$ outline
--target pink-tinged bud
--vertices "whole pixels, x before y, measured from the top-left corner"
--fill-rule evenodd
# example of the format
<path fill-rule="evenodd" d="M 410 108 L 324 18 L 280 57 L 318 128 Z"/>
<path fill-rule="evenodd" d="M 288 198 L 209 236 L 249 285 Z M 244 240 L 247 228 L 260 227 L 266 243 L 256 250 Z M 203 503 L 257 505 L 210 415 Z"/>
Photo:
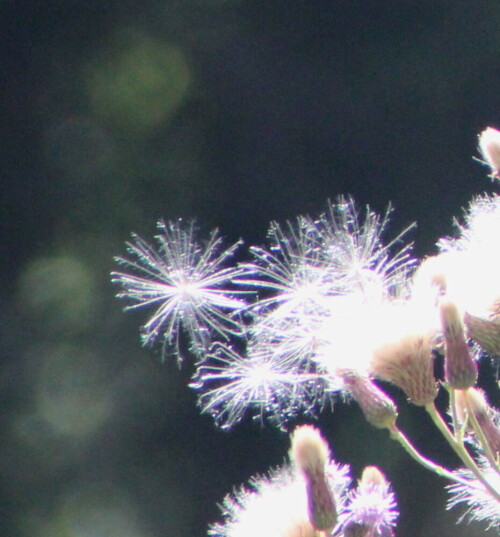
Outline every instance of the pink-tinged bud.
<path fill-rule="evenodd" d="M 307 480 L 308 509 L 310 522 L 317 530 L 329 532 L 334 528 L 337 522 L 337 513 L 333 495 L 329 487 L 324 474 L 311 474 Z"/>
<path fill-rule="evenodd" d="M 479 150 L 485 162 L 492 170 L 491 177 L 498 179 L 500 178 L 500 132 L 492 127 L 488 127 L 479 134 Z"/>
<path fill-rule="evenodd" d="M 432 351 L 435 341 L 433 333 L 423 334 L 415 333 L 403 337 L 398 341 L 384 343 L 374 351 L 371 363 L 371 370 L 376 376 L 397 386 L 403 390 L 411 402 L 419 406 L 424 406 L 433 401 L 437 395 L 437 388 L 434 376 Z"/>
<path fill-rule="evenodd" d="M 379 486 L 388 487 L 389 485 L 387 480 L 382 472 L 375 466 L 368 466 L 363 469 L 362 476 L 360 482 L 360 486 L 364 486 L 368 487 L 373 486 Z"/>
<path fill-rule="evenodd" d="M 291 445 L 290 456 L 293 461 L 299 470 L 306 474 L 311 473 L 323 473 L 330 456 L 330 451 L 328 445 L 317 428 L 309 425 L 304 425 L 296 428 L 291 435 Z"/>
<path fill-rule="evenodd" d="M 378 428 L 386 428 L 391 429 L 395 424 L 398 415 L 396 406 L 391 399 L 368 378 L 357 374 L 349 372 L 342 374 L 346 387 L 352 394 L 358 403 L 365 417 L 370 424 Z"/>
<path fill-rule="evenodd" d="M 296 428 L 291 437 L 291 444 L 290 457 L 297 467 L 302 473 L 306 481 L 309 519 L 311 523 L 317 530 L 330 532 L 337 523 L 337 512 L 333 494 L 328 484 L 325 472 L 325 467 L 329 459 L 329 447 L 317 429 L 311 426 L 305 425 Z"/>
<path fill-rule="evenodd" d="M 493 418 L 496 412 L 493 408 L 489 406 L 482 391 L 472 388 L 471 388 L 464 392 L 468 409 L 473 413 L 475 418 L 485 437 L 492 452 L 495 457 L 500 457 L 500 428 Z"/>
<path fill-rule="evenodd" d="M 462 425 L 466 422 L 467 418 L 467 410 L 466 405 L 465 394 L 468 390 L 456 390 L 455 393 L 455 409 L 457 418 L 460 425 Z M 451 409 L 450 412 L 451 415 Z"/>
<path fill-rule="evenodd" d="M 445 381 L 449 387 L 457 389 L 465 389 L 475 385 L 477 378 L 477 365 L 472 356 L 467 344 L 465 336 L 465 328 L 460 314 L 455 304 L 447 299 L 442 299 L 439 305 L 445 348 Z"/>
<path fill-rule="evenodd" d="M 476 341 L 487 353 L 493 356 L 500 354 L 500 314 L 489 319 L 473 316 L 466 312 L 464 315 L 464 322 L 470 337 Z"/>
<path fill-rule="evenodd" d="M 398 514 L 396 500 L 385 477 L 379 469 L 373 466 L 369 466 L 364 469 L 357 488 L 351 493 L 350 500 L 345 511 L 342 515 L 340 523 L 343 537 L 393 537 Z"/>

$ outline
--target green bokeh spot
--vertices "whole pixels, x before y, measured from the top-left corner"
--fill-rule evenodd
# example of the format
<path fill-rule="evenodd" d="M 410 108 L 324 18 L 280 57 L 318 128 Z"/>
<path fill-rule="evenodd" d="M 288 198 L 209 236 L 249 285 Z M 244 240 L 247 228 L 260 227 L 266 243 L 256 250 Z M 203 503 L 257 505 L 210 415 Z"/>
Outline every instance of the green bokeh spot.
<path fill-rule="evenodd" d="M 95 284 L 92 274 L 86 265 L 76 258 L 63 256 L 35 259 L 24 269 L 19 279 L 18 302 L 21 309 L 24 313 L 35 319 L 50 332 L 64 334 L 81 332 L 88 328 L 95 316 Z"/>
<path fill-rule="evenodd" d="M 142 132 L 147 131 L 169 120 L 177 111 L 186 96 L 190 85 L 191 75 L 188 63 L 183 52 L 179 47 L 148 38 L 137 38 L 133 39 L 129 37 L 125 43 L 123 39 L 116 43 L 93 63 L 87 73 L 87 86 L 90 102 L 93 112 L 97 118 L 114 127 L 134 132 Z"/>

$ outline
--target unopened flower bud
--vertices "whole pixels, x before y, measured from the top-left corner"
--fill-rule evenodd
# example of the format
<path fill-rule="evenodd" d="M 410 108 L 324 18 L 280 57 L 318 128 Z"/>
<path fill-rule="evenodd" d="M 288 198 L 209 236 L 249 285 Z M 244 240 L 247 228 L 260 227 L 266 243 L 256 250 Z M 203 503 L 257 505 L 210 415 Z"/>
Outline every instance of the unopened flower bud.
<path fill-rule="evenodd" d="M 489 406 L 482 391 L 470 387 L 464 394 L 466 400 L 467 408 L 473 413 L 476 420 L 483 433 L 486 440 L 492 452 L 495 457 L 500 457 L 500 428 L 493 418 L 496 412 L 493 408 Z"/>
<path fill-rule="evenodd" d="M 500 132 L 492 127 L 488 127 L 479 134 L 479 150 L 485 162 L 492 170 L 491 177 L 498 179 L 500 178 Z"/>
<path fill-rule="evenodd" d="M 331 531 L 337 522 L 337 514 L 334 497 L 326 479 L 325 468 L 329 458 L 329 447 L 317 429 L 311 426 L 306 425 L 296 428 L 291 437 L 291 444 L 290 457 L 297 467 L 302 473 L 306 481 L 309 518 L 312 525 L 319 531 Z"/>
<path fill-rule="evenodd" d="M 395 497 L 390 488 L 390 484 L 378 467 L 370 466 L 364 469 L 357 488 L 351 495 L 349 503 L 341 518 L 342 536 L 347 537 L 393 537 L 394 529 L 398 515 Z"/>
<path fill-rule="evenodd" d="M 357 374 L 349 372 L 342 375 L 347 388 L 352 394 L 358 403 L 365 417 L 370 424 L 378 428 L 392 428 L 395 424 L 398 415 L 396 406 L 391 399 L 368 378 Z"/>
<path fill-rule="evenodd" d="M 415 333 L 404 336 L 400 340 L 383 344 L 374 351 L 371 363 L 371 371 L 380 378 L 392 383 L 402 389 L 406 394 L 410 401 L 416 405 L 423 406 L 433 401 L 437 395 L 437 388 L 434 376 L 432 351 L 435 341 L 434 335 L 430 333 L 426 334 Z"/>
<path fill-rule="evenodd" d="M 470 336 L 473 339 L 489 354 L 493 356 L 500 354 L 500 315 L 487 319 L 471 315 L 466 312 L 464 316 L 464 322 Z"/>
<path fill-rule="evenodd" d="M 472 356 L 467 344 L 465 336 L 465 328 L 460 314 L 455 304 L 447 299 L 442 299 L 439 306 L 445 346 L 445 381 L 449 387 L 457 389 L 465 389 L 474 385 L 477 380 L 477 365 Z"/>
<path fill-rule="evenodd" d="M 466 405 L 465 394 L 467 390 L 457 390 L 455 393 L 455 397 L 454 401 L 455 405 L 456 416 L 460 425 L 462 425 L 466 422 L 467 418 L 467 409 Z M 451 415 L 451 408 L 450 413 Z"/>
<path fill-rule="evenodd" d="M 362 476 L 360 482 L 360 486 L 381 486 L 388 487 L 388 482 L 383 473 L 375 466 L 368 466 L 363 469 Z"/>

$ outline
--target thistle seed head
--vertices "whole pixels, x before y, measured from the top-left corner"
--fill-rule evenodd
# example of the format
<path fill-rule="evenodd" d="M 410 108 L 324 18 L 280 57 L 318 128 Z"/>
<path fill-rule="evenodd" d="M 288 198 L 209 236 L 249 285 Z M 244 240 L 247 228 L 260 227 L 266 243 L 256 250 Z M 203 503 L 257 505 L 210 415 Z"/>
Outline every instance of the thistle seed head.
<path fill-rule="evenodd" d="M 425 334 L 416 333 L 407 335 L 398 341 L 383 343 L 374 353 L 371 365 L 372 372 L 382 379 L 392 383 L 402 389 L 406 394 L 411 402 L 419 406 L 423 406 L 433 401 L 437 395 L 437 388 L 434 376 L 432 351 L 434 346 L 434 337 L 431 333 Z"/>

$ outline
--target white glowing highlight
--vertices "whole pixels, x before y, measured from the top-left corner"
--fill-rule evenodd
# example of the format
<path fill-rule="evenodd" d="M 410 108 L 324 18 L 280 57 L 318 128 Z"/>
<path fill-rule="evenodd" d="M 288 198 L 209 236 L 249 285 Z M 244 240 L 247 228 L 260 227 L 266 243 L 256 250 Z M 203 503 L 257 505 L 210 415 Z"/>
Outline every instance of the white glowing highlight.
<path fill-rule="evenodd" d="M 154 247 L 137 235 L 133 235 L 133 240 L 127 244 L 130 258 L 117 258 L 118 262 L 131 272 L 112 272 L 112 281 L 120 285 L 124 290 L 117 295 L 134 303 L 125 309 L 156 307 L 155 311 L 142 328 L 143 342 L 148 345 L 158 339 L 162 340 L 167 351 L 171 351 L 180 358 L 179 336 L 182 328 L 188 335 L 193 353 L 200 355 L 207 351 L 214 334 L 225 340 L 232 334 L 241 334 L 240 323 L 232 317 L 233 313 L 246 307 L 246 303 L 239 297 L 243 291 L 232 288 L 232 281 L 245 273 L 244 269 L 223 267 L 240 243 L 235 244 L 226 250 L 221 250 L 222 242 L 216 231 L 212 233 L 206 245 L 202 246 L 196 241 L 194 225 L 178 221 L 158 224 L 159 233 L 156 237 L 158 246 Z"/>

